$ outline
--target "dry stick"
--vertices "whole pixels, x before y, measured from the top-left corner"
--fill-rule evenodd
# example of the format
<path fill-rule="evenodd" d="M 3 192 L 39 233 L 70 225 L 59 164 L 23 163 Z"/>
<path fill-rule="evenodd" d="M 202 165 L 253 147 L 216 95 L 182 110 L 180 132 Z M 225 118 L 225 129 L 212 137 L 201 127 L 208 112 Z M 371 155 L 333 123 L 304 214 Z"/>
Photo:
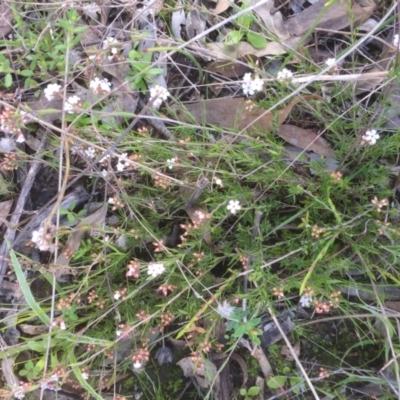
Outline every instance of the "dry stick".
<path fill-rule="evenodd" d="M 285 333 L 281 327 L 279 322 L 270 306 L 269 308 L 268 306 L 268 310 L 273 320 L 277 327 L 292 355 L 295 360 L 298 367 L 302 373 L 304 377 L 304 378 L 308 385 L 315 398 L 319 400 L 319 397 L 311 381 L 303 367 L 296 353 L 287 337 Z"/>
<path fill-rule="evenodd" d="M 39 169 L 40 163 L 39 159 L 32 163 L 22 189 L 14 212 L 10 221 L 10 227 L 7 229 L 4 240 L 0 248 L 0 286 L 1 286 L 8 264 L 6 260 L 9 257 L 10 247 L 15 239 L 16 231 L 15 227 L 17 226 L 24 209 L 26 199 L 32 187 L 35 178 Z M 47 139 L 47 135 L 48 131 L 46 129 L 45 133 L 37 150 L 37 154 L 38 154 L 40 158 L 40 152 L 44 150 Z"/>

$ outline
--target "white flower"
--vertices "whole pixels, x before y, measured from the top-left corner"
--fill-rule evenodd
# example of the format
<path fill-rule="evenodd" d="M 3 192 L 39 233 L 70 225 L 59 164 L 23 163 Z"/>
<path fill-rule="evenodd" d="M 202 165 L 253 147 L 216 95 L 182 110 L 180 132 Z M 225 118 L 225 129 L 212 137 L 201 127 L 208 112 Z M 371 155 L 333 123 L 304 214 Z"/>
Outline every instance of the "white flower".
<path fill-rule="evenodd" d="M 334 58 L 330 58 L 326 60 L 325 63 L 328 67 L 332 67 L 336 66 L 336 59 Z"/>
<path fill-rule="evenodd" d="M 109 198 L 108 201 L 108 203 L 113 204 L 115 204 L 115 199 L 113 198 Z"/>
<path fill-rule="evenodd" d="M 25 394 L 23 386 L 19 386 L 17 391 L 14 393 L 14 397 L 18 399 L 23 399 L 25 396 Z"/>
<path fill-rule="evenodd" d="M 95 149 L 91 147 L 90 147 L 84 152 L 87 157 L 91 159 L 93 159 L 96 155 Z"/>
<path fill-rule="evenodd" d="M 241 209 L 241 207 L 240 202 L 237 200 L 230 200 L 228 203 L 227 209 L 233 214 L 235 215 L 237 213 L 235 212 Z"/>
<path fill-rule="evenodd" d="M 116 39 L 112 37 L 107 37 L 103 42 L 102 47 L 104 51 L 113 45 L 118 45 L 119 43 L 120 42 Z"/>
<path fill-rule="evenodd" d="M 11 153 L 16 147 L 15 141 L 13 139 L 6 137 L 0 139 L 0 150 L 5 153 Z"/>
<path fill-rule="evenodd" d="M 44 231 L 42 226 L 39 230 L 36 230 L 32 232 L 32 234 L 31 241 L 36 244 L 36 246 L 39 250 L 44 251 L 54 250 L 56 246 L 50 242 L 51 235 L 49 234 L 48 234 L 44 236 Z"/>
<path fill-rule="evenodd" d="M 380 136 L 375 129 L 371 129 L 373 130 L 367 130 L 363 136 L 362 135 L 362 139 L 370 145 L 375 145 Z"/>
<path fill-rule="evenodd" d="M 24 143 L 25 141 L 25 139 L 22 133 L 19 133 L 16 140 L 17 143 Z"/>
<path fill-rule="evenodd" d="M 148 268 L 148 275 L 155 277 L 161 274 L 165 271 L 165 268 L 163 263 L 158 263 L 150 262 Z"/>
<path fill-rule="evenodd" d="M 243 78 L 242 88 L 245 95 L 254 95 L 256 91 L 257 92 L 262 90 L 264 82 L 257 76 L 253 79 L 251 76 L 251 73 L 246 73 Z"/>
<path fill-rule="evenodd" d="M 46 98 L 48 101 L 52 101 L 54 98 L 54 94 L 59 93 L 61 86 L 57 84 L 49 84 L 44 90 L 44 94 Z"/>
<path fill-rule="evenodd" d="M 222 187 L 223 185 L 223 183 L 221 179 L 220 178 L 216 178 L 215 180 L 215 184 Z"/>
<path fill-rule="evenodd" d="M 90 87 L 93 91 L 95 93 L 99 94 L 109 92 L 111 91 L 111 83 L 106 79 L 101 79 L 97 77 L 90 81 Z"/>
<path fill-rule="evenodd" d="M 64 320 L 61 320 L 60 323 L 60 329 L 62 330 L 66 330 L 66 325 Z"/>
<path fill-rule="evenodd" d="M 102 176 L 105 178 L 108 176 L 108 171 L 104 169 L 101 171 Z"/>
<path fill-rule="evenodd" d="M 73 114 L 74 112 L 75 106 L 80 102 L 80 98 L 78 96 L 74 95 L 75 96 L 70 96 L 64 104 L 64 110 L 70 114 Z"/>
<path fill-rule="evenodd" d="M 122 330 L 117 330 L 116 332 L 116 336 L 119 337 L 121 336 L 122 332 Z"/>
<path fill-rule="evenodd" d="M 166 162 L 168 166 L 169 169 L 172 170 L 174 166 L 176 159 L 174 158 L 170 159 L 167 159 Z"/>
<path fill-rule="evenodd" d="M 278 72 L 277 77 L 278 81 L 289 81 L 292 79 L 293 75 L 293 73 L 289 70 L 285 68 L 283 70 Z"/>
<path fill-rule="evenodd" d="M 310 307 L 310 304 L 311 306 L 313 300 L 311 296 L 303 296 L 305 295 L 301 296 L 300 301 L 299 299 L 299 304 L 303 307 Z"/>
<path fill-rule="evenodd" d="M 222 317 L 227 318 L 228 320 L 235 310 L 235 307 L 231 306 L 225 299 L 224 302 L 221 304 L 222 303 L 218 303 L 217 311 Z"/>
<path fill-rule="evenodd" d="M 170 94 L 168 90 L 162 86 L 157 84 L 149 86 L 150 92 L 150 101 L 154 101 L 152 105 L 152 108 L 157 109 L 161 106 L 162 102 L 166 100 Z"/>
<path fill-rule="evenodd" d="M 86 372 L 81 372 L 82 377 L 84 380 L 88 380 L 89 376 L 90 375 Z"/>
<path fill-rule="evenodd" d="M 114 297 L 115 300 L 119 300 L 121 297 L 121 293 L 119 292 L 115 292 L 113 297 Z"/>
<path fill-rule="evenodd" d="M 142 364 L 138 361 L 136 361 L 133 365 L 134 368 L 137 369 L 141 368 Z"/>
<path fill-rule="evenodd" d="M 395 34 L 393 38 L 392 45 L 397 48 L 399 47 L 399 34 Z"/>

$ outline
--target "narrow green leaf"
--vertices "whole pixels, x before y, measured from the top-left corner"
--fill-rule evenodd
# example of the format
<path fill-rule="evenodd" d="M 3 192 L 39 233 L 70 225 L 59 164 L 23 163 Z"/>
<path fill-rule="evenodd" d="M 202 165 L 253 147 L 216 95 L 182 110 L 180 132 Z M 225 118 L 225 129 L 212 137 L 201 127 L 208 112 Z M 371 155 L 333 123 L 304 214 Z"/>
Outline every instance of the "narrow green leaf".
<path fill-rule="evenodd" d="M 14 270 L 17 276 L 17 278 L 23 293 L 26 300 L 31 309 L 35 312 L 36 316 L 45 324 L 48 325 L 51 323 L 49 318 L 36 301 L 25 278 L 24 274 L 17 258 L 14 251 L 11 248 L 10 252 L 10 256 Z"/>

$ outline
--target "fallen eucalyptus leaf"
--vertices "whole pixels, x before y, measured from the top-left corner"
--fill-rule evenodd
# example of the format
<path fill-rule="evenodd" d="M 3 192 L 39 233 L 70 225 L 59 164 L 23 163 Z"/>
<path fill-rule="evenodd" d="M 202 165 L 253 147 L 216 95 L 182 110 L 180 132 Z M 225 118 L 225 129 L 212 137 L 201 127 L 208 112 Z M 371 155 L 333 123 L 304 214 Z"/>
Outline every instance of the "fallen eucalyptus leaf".
<path fill-rule="evenodd" d="M 225 11 L 231 6 L 233 2 L 229 0 L 218 0 L 217 3 L 215 10 L 214 8 L 214 13 L 218 15 L 219 14 Z"/>
<path fill-rule="evenodd" d="M 254 105 L 251 101 L 244 98 L 220 98 L 191 103 L 187 103 L 182 106 L 173 108 L 177 119 L 180 121 L 184 121 L 189 123 L 194 121 L 198 124 L 205 124 L 217 126 L 221 128 L 230 129 L 234 128 L 240 131 L 247 128 L 246 132 L 250 133 L 258 127 L 265 131 L 273 131 L 276 126 L 280 126 L 288 116 L 294 106 L 303 99 L 314 98 L 318 96 L 308 95 L 294 100 L 283 108 L 272 113 L 258 107 Z"/>
<path fill-rule="evenodd" d="M 3 224 L 7 224 L 6 219 L 9 215 L 13 202 L 12 200 L 7 200 L 9 201 L 0 202 L 0 228 Z"/>
<path fill-rule="evenodd" d="M 289 143 L 302 149 L 312 151 L 315 153 L 326 157 L 335 158 L 334 152 L 329 143 L 323 138 L 312 131 L 308 129 L 304 129 L 293 125 L 281 125 L 277 134 L 283 139 Z"/>

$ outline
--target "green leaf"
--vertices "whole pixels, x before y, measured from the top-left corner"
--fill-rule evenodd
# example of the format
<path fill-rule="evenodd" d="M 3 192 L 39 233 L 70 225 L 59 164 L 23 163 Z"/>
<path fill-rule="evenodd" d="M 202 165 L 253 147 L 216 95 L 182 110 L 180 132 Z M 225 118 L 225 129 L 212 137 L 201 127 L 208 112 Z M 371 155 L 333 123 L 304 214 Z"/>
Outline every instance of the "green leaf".
<path fill-rule="evenodd" d="M 225 38 L 225 44 L 228 46 L 235 45 L 239 43 L 243 36 L 243 35 L 244 34 L 239 31 L 231 31 L 233 32 L 229 32 L 227 36 Z"/>
<path fill-rule="evenodd" d="M 23 71 L 19 71 L 19 74 L 26 77 L 31 77 L 33 75 L 33 71 L 29 70 L 21 70 Z"/>
<path fill-rule="evenodd" d="M 4 80 L 5 86 L 6 87 L 8 88 L 12 86 L 12 75 L 9 73 L 8 72 L 5 76 L 5 82 Z"/>
<path fill-rule="evenodd" d="M 252 32 L 247 32 L 246 35 L 246 37 L 249 43 L 255 48 L 259 49 L 264 48 L 266 47 L 268 43 L 266 39 L 262 36 L 258 34 L 256 34 Z"/>
<path fill-rule="evenodd" d="M 251 396 L 255 396 L 259 394 L 260 390 L 260 388 L 256 386 L 252 386 L 254 387 L 249 388 L 248 392 L 246 393 Z"/>
<path fill-rule="evenodd" d="M 16 256 L 14 251 L 10 248 L 10 256 L 14 270 L 25 298 L 25 299 L 30 307 L 35 313 L 38 318 L 45 324 L 48 326 L 50 324 L 50 320 L 46 313 L 43 311 L 33 296 L 24 274 L 22 270 L 21 266 Z"/>
<path fill-rule="evenodd" d="M 32 341 L 28 341 L 27 344 L 27 346 L 30 350 L 35 351 L 40 353 L 44 353 L 46 351 L 46 347 L 42 342 Z M 33 364 L 32 365 L 33 367 Z"/>
<path fill-rule="evenodd" d="M 245 388 L 241 388 L 243 389 L 240 389 L 240 395 L 245 396 L 247 394 L 247 390 Z"/>
<path fill-rule="evenodd" d="M 238 327 L 235 331 L 233 335 L 233 337 L 237 338 L 242 336 L 246 333 L 247 329 L 246 330 L 246 325 L 242 325 Z"/>
<path fill-rule="evenodd" d="M 282 388 L 284 385 L 286 381 L 286 377 L 284 376 L 275 376 L 268 380 L 267 384 L 269 388 L 275 389 Z"/>

